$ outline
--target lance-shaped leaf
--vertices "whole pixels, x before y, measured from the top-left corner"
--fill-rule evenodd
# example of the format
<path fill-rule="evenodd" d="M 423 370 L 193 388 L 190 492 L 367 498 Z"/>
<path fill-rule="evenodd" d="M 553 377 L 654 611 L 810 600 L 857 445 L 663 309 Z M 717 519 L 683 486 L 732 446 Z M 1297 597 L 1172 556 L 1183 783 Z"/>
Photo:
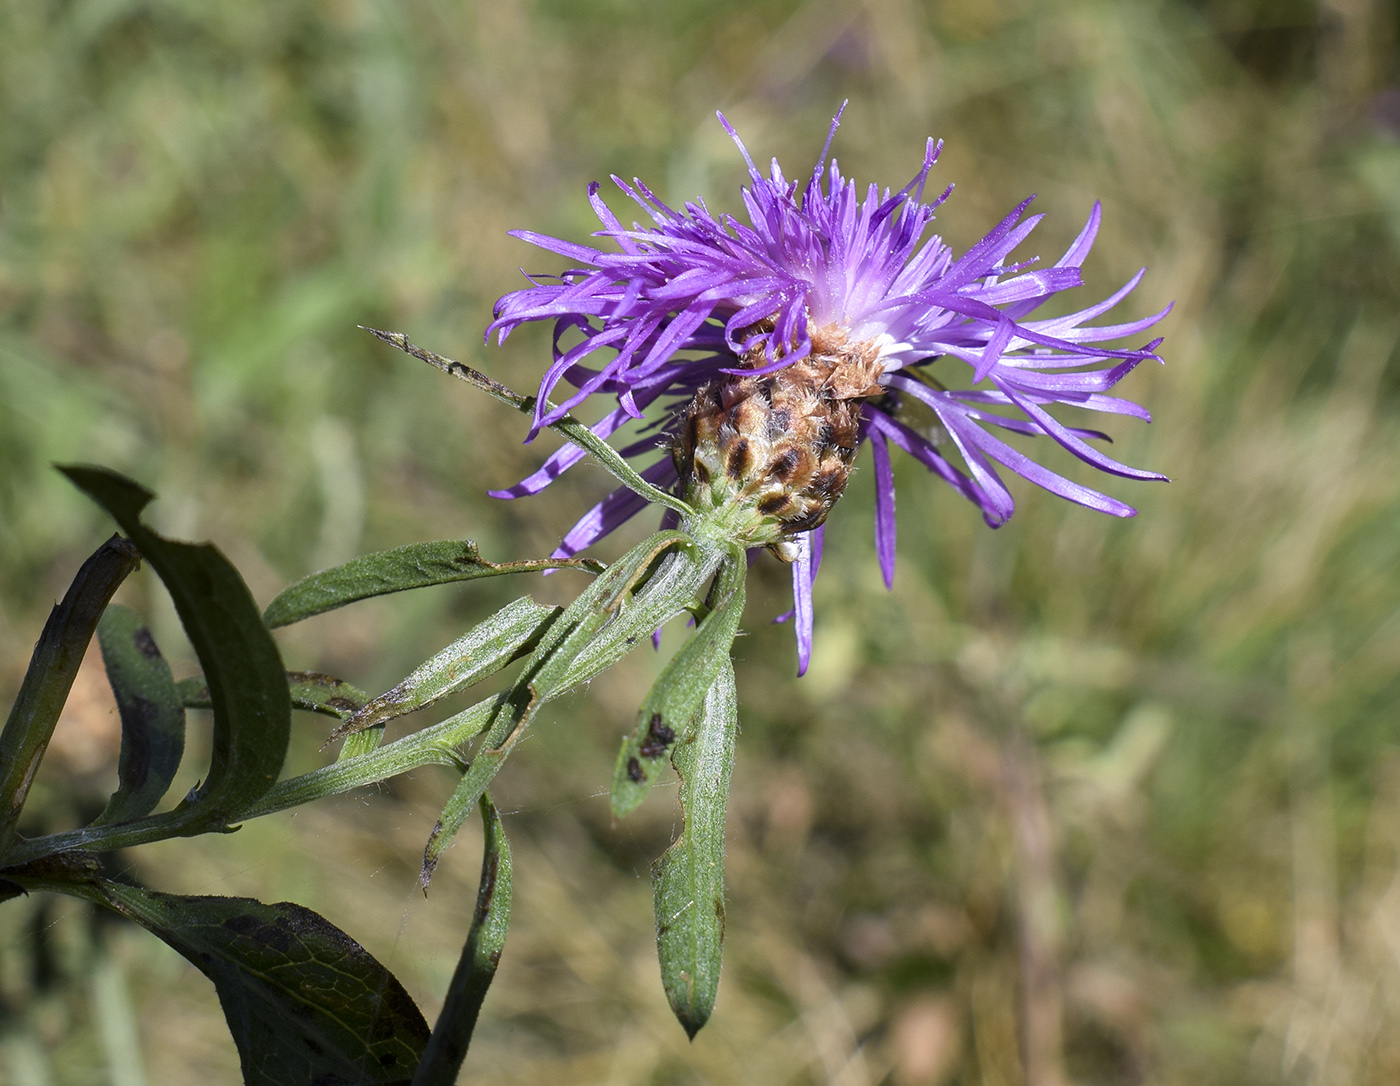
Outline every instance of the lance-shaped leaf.
<path fill-rule="evenodd" d="M 533 647 L 563 609 L 542 606 L 527 597 L 512 602 L 417 668 L 397 685 L 347 717 L 346 722 L 330 736 L 334 740 L 426 707 L 495 673 Z"/>
<path fill-rule="evenodd" d="M 740 551 L 721 566 L 713 607 L 700 623 L 696 631 L 662 671 L 642 705 L 634 734 L 623 741 L 617 760 L 611 790 L 611 807 L 616 818 L 629 814 L 645 799 L 668 755 L 676 744 L 685 742 L 721 668 L 728 665 L 730 649 L 736 635 L 745 600 L 746 558 Z"/>
<path fill-rule="evenodd" d="M 370 700 L 369 695 L 352 684 L 322 673 L 306 671 L 288 671 L 287 675 L 292 708 L 331 716 L 342 721 L 348 720 Z M 349 736 L 338 754 L 339 761 L 375 750 L 383 740 L 383 726 L 372 726 Z M 176 684 L 184 707 L 206 709 L 211 707 L 209 690 L 202 677 L 196 676 Z"/>
<path fill-rule="evenodd" d="M 240 1058 L 246 1086 L 305 1086 L 309 1083 L 405 1083 L 413 1073 L 430 1035 L 426 1021 L 399 981 L 353 939 L 315 912 L 293 903 L 262 904 L 254 899 L 171 895 L 97 879 L 70 882 L 6 872 L 6 877 L 27 889 L 63 892 L 106 906 L 149 930 L 189 960 L 214 983 Z"/>
<path fill-rule="evenodd" d="M 667 507 L 684 517 L 694 515 L 694 510 L 681 498 L 659 489 L 641 477 L 622 455 L 571 415 L 567 415 L 547 425 L 592 455 L 597 463 L 630 489 L 648 501 Z M 537 397 L 520 395 L 499 382 L 468 366 L 412 344 L 405 334 L 359 326 L 382 341 L 451 375 L 472 385 L 498 400 L 527 415 L 534 415 Z M 554 406 L 546 401 L 545 411 L 552 411 Z"/>
<path fill-rule="evenodd" d="M 667 552 L 690 547 L 693 541 L 689 534 L 676 530 L 666 530 L 654 534 L 608 568 L 597 580 L 592 593 L 581 596 L 567 609 L 559 624 L 560 636 L 552 645 L 542 645 L 526 674 L 533 698 L 541 703 L 566 691 L 572 684 L 571 673 L 578 658 L 586 651 L 596 651 L 601 645 L 623 643 L 629 648 L 638 642 L 638 631 L 618 620 L 629 595 L 657 571 L 657 564 Z M 611 621 L 613 628 L 600 636 L 599 631 Z"/>
<path fill-rule="evenodd" d="M 484 997 L 495 974 L 507 933 L 512 895 L 512 858 L 501 821 L 488 795 L 483 794 L 480 803 L 485 841 L 480 882 L 472 924 L 440 1014 L 412 1082 L 412 1086 L 451 1086 L 466 1055 Z"/>
<path fill-rule="evenodd" d="M 707 696 L 692 739 L 676 747 L 671 760 L 681 778 L 681 802 L 684 814 L 683 833 L 653 867 L 654 910 L 662 981 L 671 1009 L 692 1039 L 711 1016 L 718 987 L 725 919 L 723 864 L 725 816 L 737 725 L 737 707 L 733 668 L 726 658 Z"/>
<path fill-rule="evenodd" d="M 137 549 L 127 541 L 116 535 L 101 546 L 82 566 L 61 602 L 53 608 L 36 645 L 18 695 L 0 735 L 0 848 L 10 844 L 31 784 L 48 745 L 88 644 L 108 602 L 122 581 L 140 564 Z"/>
<path fill-rule="evenodd" d="M 635 644 L 651 631 L 634 630 L 629 622 L 610 621 L 622 607 L 624 597 L 643 580 L 662 552 L 690 543 L 688 534 L 670 530 L 653 535 L 609 567 L 551 625 L 525 665 L 514 686 L 497 703 L 471 763 L 449 799 L 426 844 L 419 882 L 426 891 L 439 859 L 529 725 L 541 705 L 568 688 L 571 665 L 587 649 L 596 649 L 600 643 L 616 638 Z"/>
<path fill-rule="evenodd" d="M 170 820 L 170 833 L 190 835 L 224 827 L 274 785 L 283 763 L 290 735 L 290 701 L 286 676 L 276 647 L 263 623 L 250 593 L 234 567 L 211 545 L 169 541 L 145 526 L 139 516 L 154 495 L 134 482 L 104 469 L 70 466 L 59 469 L 111 514 L 165 584 L 202 667 L 214 716 L 211 766 L 205 782 L 173 812 L 155 817 Z"/>
<path fill-rule="evenodd" d="M 122 735 L 118 769 L 119 787 L 94 825 L 123 822 L 149 814 L 164 797 L 181 762 L 185 736 L 185 710 L 170 669 L 140 615 L 126 607 L 110 605 L 98 625 L 98 636 L 106 672 L 118 706 Z"/>
<path fill-rule="evenodd" d="M 310 711 L 344 720 L 354 715 L 369 701 L 369 695 L 354 685 L 333 676 L 318 672 L 306 671 L 288 671 L 287 676 L 293 708 L 305 711 Z"/>
<path fill-rule="evenodd" d="M 267 607 L 262 617 L 269 628 L 281 627 L 370 597 L 412 589 L 500 575 L 573 567 L 596 573 L 602 566 L 592 559 L 550 559 L 495 563 L 482 559 L 473 540 L 411 544 L 356 558 L 344 564 L 309 575 L 285 589 Z"/>
<path fill-rule="evenodd" d="M 311 671 L 288 671 L 286 674 L 292 708 L 321 714 L 343 720 L 349 719 L 370 700 L 369 695 L 354 685 L 330 675 Z M 181 680 L 176 686 L 184 708 L 210 709 L 212 704 L 208 685 L 201 676 Z"/>

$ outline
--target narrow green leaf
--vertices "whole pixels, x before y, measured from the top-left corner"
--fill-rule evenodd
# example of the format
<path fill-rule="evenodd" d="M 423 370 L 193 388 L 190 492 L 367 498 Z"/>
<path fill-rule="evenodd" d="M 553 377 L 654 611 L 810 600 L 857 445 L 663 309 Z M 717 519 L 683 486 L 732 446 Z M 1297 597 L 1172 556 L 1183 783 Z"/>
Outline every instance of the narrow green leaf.
<path fill-rule="evenodd" d="M 545 652 L 545 645 L 537 655 L 538 666 L 526 669 L 529 687 L 535 699 L 541 702 L 563 693 L 573 685 L 574 665 L 581 655 L 603 644 L 620 642 L 628 648 L 651 634 L 619 621 L 628 596 L 656 572 L 658 560 L 670 550 L 689 548 L 694 541 L 689 535 L 676 529 L 654 534 L 608 568 L 595 582 L 594 593 L 581 596 L 568 608 L 558 624 L 561 634 L 556 644 Z M 611 622 L 614 627 L 605 638 L 598 636 L 604 625 Z"/>
<path fill-rule="evenodd" d="M 99 623 L 97 632 L 107 675 L 118 705 L 122 734 L 118 769 L 119 787 L 93 825 L 119 823 L 151 814 L 168 790 L 182 759 L 185 735 L 185 711 L 169 667 L 141 617 L 132 609 L 110 604 Z"/>
<path fill-rule="evenodd" d="M 202 676 L 196 675 L 176 682 L 176 690 L 181 700 L 182 705 L 187 709 L 212 709 L 212 703 L 208 688 Z"/>
<path fill-rule="evenodd" d="M 678 530 L 654 534 L 605 571 L 554 622 L 532 654 L 512 689 L 496 705 L 474 757 L 450 798 L 427 841 L 419 880 L 425 891 L 442 855 L 528 727 L 541 704 L 569 689 L 572 664 L 581 653 L 611 635 L 635 642 L 647 635 L 623 623 L 606 624 L 623 605 L 623 599 L 645 576 L 661 553 L 688 543 L 691 538 Z"/>
<path fill-rule="evenodd" d="M 611 790 L 611 807 L 616 818 L 629 814 L 646 798 L 670 751 L 692 734 L 694 723 L 722 666 L 726 666 L 745 602 L 746 557 L 741 552 L 733 556 L 721 567 L 716 592 L 718 598 L 689 641 L 681 648 L 662 671 L 642 705 L 634 734 L 623 741 L 616 763 Z"/>
<path fill-rule="evenodd" d="M 120 583 L 140 564 L 137 549 L 119 536 L 113 536 L 88 558 L 75 577 L 62 602 L 53 608 L 37 643 L 19 693 L 0 735 L 0 849 L 10 845 L 33 778 L 43 757 L 87 647 L 104 610 Z"/>
<path fill-rule="evenodd" d="M 287 679 L 276 647 L 263 623 L 251 595 L 235 568 L 211 545 L 169 541 L 143 525 L 139 515 L 154 495 L 131 480 L 100 468 L 69 466 L 59 469 L 114 517 L 167 587 L 181 621 L 201 663 L 214 717 L 211 765 L 206 781 L 173 811 L 153 817 L 168 821 L 169 833 L 188 835 L 225 828 L 274 784 L 282 766 L 290 734 L 290 701 Z"/>
<path fill-rule="evenodd" d="M 527 597 L 512 602 L 417 668 L 393 688 L 346 717 L 346 722 L 329 737 L 336 740 L 428 706 L 497 672 L 535 645 L 563 609 L 542 606 Z"/>
<path fill-rule="evenodd" d="M 512 895 L 513 870 L 511 854 L 502 823 L 489 795 L 483 794 L 480 803 L 485 841 L 480 882 L 472 925 L 447 993 L 446 1000 L 413 1079 L 412 1086 L 452 1086 L 468 1050 L 480 1009 L 497 968 L 507 933 Z"/>
<path fill-rule="evenodd" d="M 642 478 L 620 454 L 570 414 L 548 426 L 590 453 L 601 466 L 626 486 L 650 502 L 662 505 L 686 517 L 694 516 L 694 510 L 680 498 L 657 488 Z M 382 341 L 484 391 L 489 395 L 523 413 L 533 415 L 537 399 L 533 396 L 523 396 L 469 366 L 416 346 L 402 333 L 384 331 L 359 326 Z M 546 410 L 553 410 L 553 405 L 546 402 Z"/>
<path fill-rule="evenodd" d="M 254 899 L 171 895 L 97 879 L 80 882 L 35 878 L 9 871 L 5 877 L 29 889 L 68 893 L 107 907 L 141 925 L 171 946 L 213 981 L 239 1054 L 244 1082 L 250 1086 L 305 1086 L 309 1083 L 406 1083 L 418 1062 L 430 1035 L 426 1021 L 398 980 L 354 940 L 315 912 L 293 903 L 262 904 Z"/>
<path fill-rule="evenodd" d="M 499 575 L 567 568 L 598 572 L 602 565 L 591 559 L 550 559 L 496 563 L 481 558 L 474 542 L 467 540 L 418 543 L 355 558 L 344 564 L 309 575 L 285 589 L 267 607 L 262 618 L 269 628 L 281 627 L 370 597 L 412 589 Z"/>
<path fill-rule="evenodd" d="M 420 885 L 425 893 L 443 853 L 480 799 L 528 726 L 539 705 L 530 700 L 528 692 L 517 687 L 496 701 L 482 741 L 435 824 L 426 843 L 420 873 Z"/>
<path fill-rule="evenodd" d="M 337 756 L 337 762 L 345 761 L 374 751 L 381 745 L 385 732 L 385 725 L 381 724 L 355 732 L 346 737 Z"/>
<path fill-rule="evenodd" d="M 287 673 L 291 705 L 295 709 L 320 713 L 346 722 L 369 702 L 369 695 L 347 682 L 321 673 L 305 671 L 291 671 Z M 375 750 L 383 739 L 384 729 L 382 725 L 359 730 L 348 736 L 338 755 L 339 761 Z M 207 709 L 211 707 L 209 691 L 202 678 L 197 676 L 180 682 L 177 686 L 184 707 Z"/>
<path fill-rule="evenodd" d="M 691 1039 L 710 1018 L 718 988 L 725 920 L 723 864 L 725 816 L 737 725 L 737 705 L 732 664 L 726 658 L 706 698 L 694 737 L 676 747 L 671 760 L 681 778 L 681 802 L 684 813 L 683 833 L 653 867 L 654 908 L 662 981 L 670 1006 Z"/>
<path fill-rule="evenodd" d="M 369 695 L 352 684 L 332 676 L 313 671 L 287 671 L 287 678 L 292 708 L 321 714 L 343 720 L 349 719 L 369 701 Z M 202 677 L 196 676 L 181 681 L 175 686 L 184 708 L 210 709 L 212 705 L 209 689 Z"/>
<path fill-rule="evenodd" d="M 369 700 L 369 695 L 358 687 L 336 677 L 317 672 L 305 671 L 288 671 L 287 676 L 293 708 L 335 717 L 342 720 L 348 719 L 361 709 Z"/>

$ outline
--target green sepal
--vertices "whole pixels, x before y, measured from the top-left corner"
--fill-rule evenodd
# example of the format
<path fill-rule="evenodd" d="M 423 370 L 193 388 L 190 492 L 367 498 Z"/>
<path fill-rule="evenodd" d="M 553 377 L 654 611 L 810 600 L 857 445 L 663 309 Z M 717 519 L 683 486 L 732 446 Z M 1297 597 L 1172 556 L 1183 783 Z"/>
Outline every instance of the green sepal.
<path fill-rule="evenodd" d="M 285 589 L 266 608 L 262 618 L 269 628 L 282 627 L 367 598 L 406 590 L 486 577 L 567 568 L 598 572 L 602 565 L 591 559 L 550 559 L 495 563 L 481 558 L 476 544 L 471 540 L 417 543 L 355 558 L 341 565 L 311 574 Z"/>
<path fill-rule="evenodd" d="M 110 604 L 99 623 L 97 631 L 105 669 L 118 706 L 122 734 L 118 768 L 119 787 L 93 825 L 114 824 L 149 815 L 166 794 L 179 767 L 184 752 L 185 728 L 184 707 L 169 667 L 140 615 L 129 608 Z"/>
<path fill-rule="evenodd" d="M 653 890 L 657 945 L 663 986 L 674 1014 L 692 1039 L 708 1020 L 714 1007 L 720 973 L 725 923 L 724 858 L 725 817 L 737 726 L 737 705 L 733 667 L 726 657 L 705 699 L 693 736 L 677 745 L 671 759 L 681 779 L 681 803 L 685 818 L 682 834 L 653 866 Z"/>
<path fill-rule="evenodd" d="M 721 566 L 711 611 L 698 623 L 697 630 L 661 672 L 640 708 L 635 733 L 623 741 L 616 761 L 611 790 L 611 806 L 614 817 L 623 817 L 633 811 L 648 795 L 669 753 L 692 734 L 695 721 L 720 670 L 727 662 L 745 603 L 746 560 L 742 552 L 737 552 Z"/>

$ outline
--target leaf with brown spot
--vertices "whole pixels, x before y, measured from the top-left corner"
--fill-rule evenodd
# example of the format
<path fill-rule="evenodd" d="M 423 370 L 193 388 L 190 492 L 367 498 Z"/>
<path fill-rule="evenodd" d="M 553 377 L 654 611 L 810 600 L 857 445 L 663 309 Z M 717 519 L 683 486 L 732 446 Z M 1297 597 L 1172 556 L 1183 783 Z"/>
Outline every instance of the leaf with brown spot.
<path fill-rule="evenodd" d="M 119 787 L 93 825 L 124 822 L 150 814 L 168 791 L 183 756 L 185 732 L 185 708 L 169 667 L 139 614 L 121 605 L 110 605 L 102 616 L 97 631 L 105 669 L 119 708 L 122 734 L 118 771 Z"/>
<path fill-rule="evenodd" d="M 721 568 L 714 607 L 699 623 L 695 633 L 664 668 L 641 707 L 633 734 L 624 740 L 616 759 L 611 792 L 611 807 L 616 818 L 626 816 L 644 801 L 665 763 L 664 755 L 682 745 L 694 730 L 694 722 L 721 667 L 727 664 L 745 602 L 744 581 L 748 563 L 741 551 L 729 558 Z"/>

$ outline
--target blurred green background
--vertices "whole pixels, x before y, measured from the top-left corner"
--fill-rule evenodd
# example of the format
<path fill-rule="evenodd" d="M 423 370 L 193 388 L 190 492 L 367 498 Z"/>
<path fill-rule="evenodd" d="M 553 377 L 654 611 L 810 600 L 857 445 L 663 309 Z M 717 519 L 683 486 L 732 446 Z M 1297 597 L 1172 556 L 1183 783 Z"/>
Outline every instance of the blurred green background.
<path fill-rule="evenodd" d="M 1021 253 L 1057 257 L 1099 197 L 1107 212 L 1080 301 L 1099 299 L 1145 263 L 1150 274 L 1121 311 L 1142 316 L 1172 299 L 1163 367 L 1140 368 L 1122 388 L 1158 420 L 1112 427 L 1123 460 L 1170 474 L 1170 486 L 1101 479 L 1053 447 L 1045 461 L 1140 507 L 1137 519 L 1118 523 L 1015 482 L 1018 515 L 999 532 L 909 460 L 898 462 L 900 541 L 896 591 L 885 593 L 873 555 L 868 461 L 829 523 L 811 674 L 796 681 L 784 567 L 757 562 L 738 664 L 743 729 L 730 815 L 728 940 L 717 1014 L 692 1046 L 667 1012 L 655 965 L 647 870 L 675 824 L 673 788 L 614 826 L 604 792 L 618 740 L 663 657 L 641 652 L 540 721 L 494 789 L 518 854 L 514 928 L 462 1082 L 644 1084 L 1389 1084 L 1400 1080 L 1400 577 L 1400 65 L 1395 7 L 1380 0 L 746 0 L 739 2 L 289 0 L 273 5 L 164 0 L 13 0 L 0 4 L 0 694 L 12 695 L 48 608 L 110 525 L 48 466 L 57 459 L 107 463 L 159 491 L 153 520 L 167 534 L 217 541 L 265 602 L 291 579 L 364 551 L 423 539 L 473 536 L 496 559 L 543 555 L 610 481 L 586 466 L 541 498 L 503 504 L 484 497 L 537 465 L 551 439 L 522 447 L 519 417 L 355 330 L 387 326 L 529 390 L 549 350 L 544 329 L 482 348 L 493 299 L 561 263 L 505 236 L 516 225 L 582 240 L 593 227 L 586 182 L 639 175 L 666 197 L 737 210 L 742 164 L 713 117 L 723 107 L 757 158 L 804 175 L 841 100 L 851 101 L 834 148 L 848 175 L 898 187 L 916 170 L 927 134 L 948 140 L 935 183 L 958 182 L 939 229 L 964 249 L 1032 191 L 1048 218 Z M 478 844 L 469 830 L 423 900 L 414 879 L 422 845 L 452 780 L 434 769 L 364 795 L 258 821 L 232 837 L 168 843 L 118 856 L 118 866 L 161 890 L 290 898 L 326 913 L 398 973 L 432 1019 L 474 902 Z M 210 984 L 159 943 L 61 902 L 26 900 L 0 910 L 0 1075 L 13 1084 L 237 1082 L 237 1062 Z M 518 589 L 554 603 L 579 585 L 564 575 L 383 599 L 307 623 L 281 640 L 289 666 L 324 669 L 379 691 Z M 116 722 L 96 668 L 82 673 L 29 811 L 31 832 L 94 815 L 115 779 Z M 159 587 L 144 572 L 125 589 L 183 675 L 195 668 Z M 300 718 L 292 768 L 316 765 L 325 720 Z"/>

